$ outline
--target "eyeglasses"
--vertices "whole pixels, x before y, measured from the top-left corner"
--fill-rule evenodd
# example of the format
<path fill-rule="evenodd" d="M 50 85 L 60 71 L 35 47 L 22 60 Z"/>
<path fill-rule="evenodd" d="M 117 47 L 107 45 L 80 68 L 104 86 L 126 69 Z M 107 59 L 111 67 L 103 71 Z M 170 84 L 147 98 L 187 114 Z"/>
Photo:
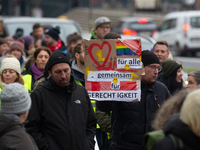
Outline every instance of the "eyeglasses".
<path fill-rule="evenodd" d="M 151 66 L 149 66 L 153 72 L 154 71 L 157 69 L 159 73 L 162 69 L 162 67 L 160 66 L 157 67 L 153 65 Z"/>
<path fill-rule="evenodd" d="M 100 26 L 99 28 L 103 30 L 105 29 L 109 30 L 111 28 L 109 27 Z"/>
<path fill-rule="evenodd" d="M 84 53 L 84 51 L 79 51 L 81 52 L 76 52 L 78 53 L 81 54 L 79 53 Z"/>

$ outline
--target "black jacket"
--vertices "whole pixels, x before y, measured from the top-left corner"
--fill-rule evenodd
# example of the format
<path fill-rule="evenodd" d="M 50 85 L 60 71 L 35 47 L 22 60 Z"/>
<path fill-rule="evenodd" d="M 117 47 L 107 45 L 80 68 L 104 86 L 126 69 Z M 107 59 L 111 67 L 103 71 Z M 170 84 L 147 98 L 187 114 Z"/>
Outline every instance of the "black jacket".
<path fill-rule="evenodd" d="M 71 75 L 70 85 L 64 88 L 59 87 L 55 84 L 51 78 L 46 81 L 41 83 L 33 92 L 31 95 L 32 101 L 32 106 L 30 110 L 29 115 L 27 119 L 29 121 L 26 125 L 27 132 L 31 134 L 34 139 L 40 150 L 94 150 L 94 138 L 96 127 L 96 118 L 87 92 L 85 88 L 75 83 L 73 78 Z"/>
<path fill-rule="evenodd" d="M 151 122 L 154 118 L 154 114 L 156 111 L 165 100 L 170 96 L 169 92 L 165 86 L 161 83 L 157 81 L 155 83 L 150 85 L 145 85 L 142 81 L 141 94 L 141 101 L 139 102 L 120 102 L 102 101 L 98 101 L 97 104 L 97 108 L 101 110 L 102 111 L 115 110 L 115 114 L 116 118 L 113 124 L 113 129 L 112 133 L 113 137 L 113 145 L 114 143 L 118 146 L 115 147 L 119 149 L 132 150 L 142 150 L 142 139 L 143 135 L 147 132 L 152 131 Z"/>
<path fill-rule="evenodd" d="M 26 132 L 23 126 L 19 121 L 15 121 L 1 114 L 0 115 L 0 149 L 3 150 L 38 150 L 38 149 L 34 141 L 30 135 Z"/>
<path fill-rule="evenodd" d="M 166 135 L 166 137 L 160 141 L 154 146 L 153 150 L 176 150 L 174 143 L 170 137 L 169 138 L 168 134 L 172 134 L 173 135 L 177 138 L 180 138 L 183 143 L 183 148 L 180 150 L 199 150 L 200 148 L 200 137 L 199 137 L 192 132 L 187 125 L 182 122 L 179 118 L 180 114 L 176 114 L 172 116 L 167 120 L 167 121 L 163 129 Z"/>

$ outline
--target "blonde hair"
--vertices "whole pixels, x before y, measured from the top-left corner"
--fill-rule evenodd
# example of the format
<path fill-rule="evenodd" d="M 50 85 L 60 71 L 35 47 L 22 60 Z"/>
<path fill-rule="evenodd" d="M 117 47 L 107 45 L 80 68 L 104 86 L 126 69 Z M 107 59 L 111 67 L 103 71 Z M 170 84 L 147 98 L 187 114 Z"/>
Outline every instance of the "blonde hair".
<path fill-rule="evenodd" d="M 179 113 L 181 109 L 183 102 L 190 91 L 192 91 L 192 89 L 183 89 L 173 96 L 172 96 L 163 103 L 163 104 L 155 115 L 155 118 L 152 123 L 152 127 L 156 130 L 162 129 L 168 118 L 172 115 L 176 113 Z"/>
<path fill-rule="evenodd" d="M 183 123 L 187 124 L 194 134 L 195 134 L 200 137 L 200 98 L 199 100 L 200 94 L 200 89 L 197 89 L 189 94 L 188 95 L 185 100 L 181 109 L 180 118 L 180 119 Z"/>

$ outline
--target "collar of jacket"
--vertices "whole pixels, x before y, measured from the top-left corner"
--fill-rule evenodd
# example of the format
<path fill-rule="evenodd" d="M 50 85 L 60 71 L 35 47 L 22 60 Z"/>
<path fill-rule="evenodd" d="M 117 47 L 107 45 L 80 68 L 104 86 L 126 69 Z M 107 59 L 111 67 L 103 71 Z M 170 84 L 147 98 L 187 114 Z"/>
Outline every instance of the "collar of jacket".
<path fill-rule="evenodd" d="M 71 69 L 75 70 L 82 74 L 84 74 L 84 72 L 78 67 L 75 59 L 71 61 Z"/>
<path fill-rule="evenodd" d="M 91 32 L 92 36 L 91 39 L 97 39 L 96 35 L 94 31 L 94 27 L 92 30 L 91 28 Z"/>
<path fill-rule="evenodd" d="M 14 121 L 14 120 L 9 118 L 2 114 L 0 114 L 0 122 L 1 126 L 0 131 L 0 136 L 4 134 L 13 128 L 17 127 L 15 126 L 19 126 L 23 127 L 23 123 L 22 125 L 19 121 Z"/>
<path fill-rule="evenodd" d="M 51 85 L 55 90 L 64 91 L 68 90 L 67 91 L 67 92 L 72 93 L 75 88 L 76 88 L 76 84 L 72 75 L 71 74 L 69 85 L 65 87 L 61 87 L 56 84 L 54 80 L 50 77 L 47 78 L 47 83 Z"/>
<path fill-rule="evenodd" d="M 154 92 L 154 88 L 155 82 L 151 84 L 145 84 L 145 83 L 141 81 L 141 90 L 143 91 L 147 91 Z"/>
<path fill-rule="evenodd" d="M 61 51 L 65 49 L 67 49 L 67 48 L 64 42 L 61 40 L 62 43 L 62 47 L 57 50 L 61 50 Z"/>

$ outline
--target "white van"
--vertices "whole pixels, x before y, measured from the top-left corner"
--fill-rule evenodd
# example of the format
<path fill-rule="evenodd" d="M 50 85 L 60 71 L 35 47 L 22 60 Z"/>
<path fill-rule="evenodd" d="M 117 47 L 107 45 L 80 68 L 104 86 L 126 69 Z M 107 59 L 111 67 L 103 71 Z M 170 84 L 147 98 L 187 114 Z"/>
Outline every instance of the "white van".
<path fill-rule="evenodd" d="M 157 36 L 155 40 L 163 40 L 167 41 L 169 45 L 169 49 L 172 51 L 176 51 L 176 53 L 180 55 L 184 55 L 189 54 L 190 56 L 195 54 L 198 51 L 200 51 L 200 11 L 183 11 L 181 12 L 172 12 L 166 15 L 163 20 Z"/>
<path fill-rule="evenodd" d="M 23 35 L 30 35 L 33 29 L 32 28 L 35 23 L 40 23 L 42 26 L 53 27 L 59 26 L 60 28 L 60 32 L 59 36 L 64 43 L 66 44 L 66 37 L 70 34 L 74 33 L 75 32 L 80 35 L 82 34 L 82 30 L 80 26 L 76 21 L 68 19 L 50 18 L 43 18 L 25 17 L 1 17 L 0 15 L 0 20 L 3 20 L 3 35 L 1 35 L 1 37 L 12 36 L 15 34 L 17 29 L 20 28 L 23 30 Z"/>

